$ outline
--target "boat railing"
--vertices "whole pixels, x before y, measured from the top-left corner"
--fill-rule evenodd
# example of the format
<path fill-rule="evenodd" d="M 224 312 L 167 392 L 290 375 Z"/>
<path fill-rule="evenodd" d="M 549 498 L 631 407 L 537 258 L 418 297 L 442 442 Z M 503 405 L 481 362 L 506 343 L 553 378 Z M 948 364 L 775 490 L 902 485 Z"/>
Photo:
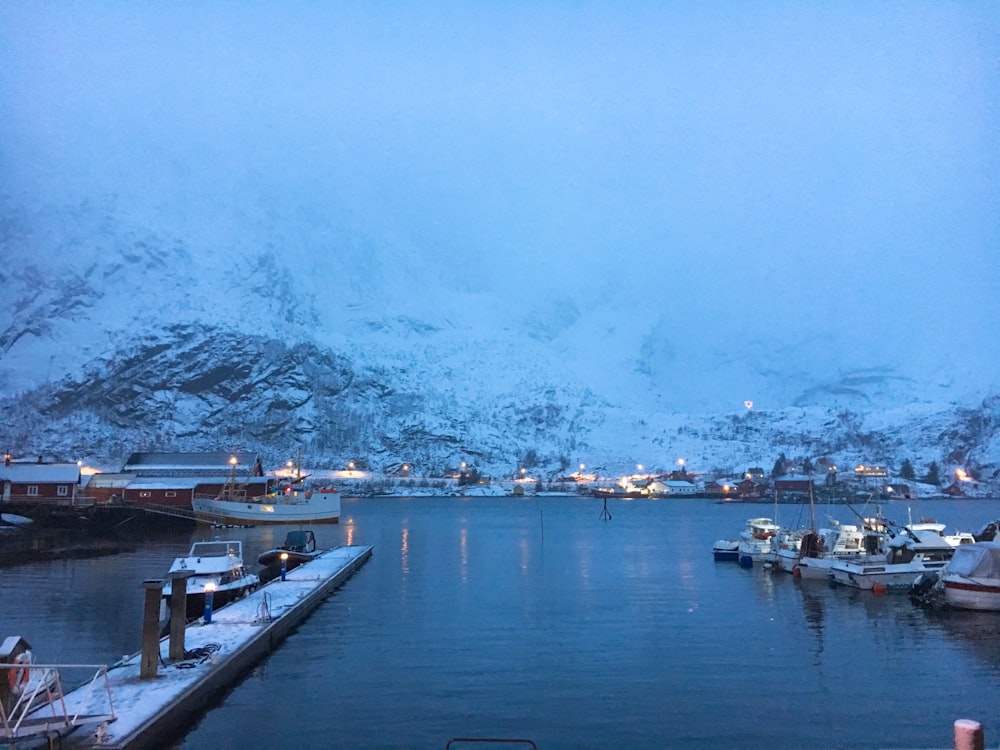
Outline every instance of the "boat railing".
<path fill-rule="evenodd" d="M 26 664 L 0 664 L 0 678 L 12 683 L 16 681 L 22 687 L 8 708 L 0 701 L 0 737 L 13 740 L 47 734 L 53 731 L 67 732 L 84 724 L 104 725 L 116 719 L 112 701 L 111 688 L 107 666 L 80 664 L 50 665 L 30 663 Z M 61 673 L 66 670 L 95 670 L 80 688 L 79 710 L 72 712 L 67 708 Z M 97 712 L 83 713 L 83 706 L 92 711 L 97 708 Z"/>

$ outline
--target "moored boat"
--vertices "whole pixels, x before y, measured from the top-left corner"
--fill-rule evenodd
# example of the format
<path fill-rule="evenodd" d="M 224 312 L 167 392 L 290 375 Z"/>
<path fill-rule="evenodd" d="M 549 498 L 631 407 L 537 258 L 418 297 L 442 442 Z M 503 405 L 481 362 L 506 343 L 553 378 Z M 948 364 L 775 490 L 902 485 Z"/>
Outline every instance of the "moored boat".
<path fill-rule="evenodd" d="M 881 525 L 870 525 L 866 523 L 864 528 L 848 524 L 842 524 L 833 519 L 829 519 L 828 526 L 821 528 L 816 532 L 805 536 L 792 572 L 803 580 L 828 580 L 831 567 L 839 561 L 851 561 L 856 563 L 884 561 L 886 552 L 886 545 L 890 537 Z"/>
<path fill-rule="evenodd" d="M 279 546 L 261 553 L 258 557 L 258 563 L 264 567 L 262 574 L 263 580 L 270 580 L 279 576 L 283 565 L 286 572 L 312 560 L 323 554 L 326 550 L 318 549 L 313 531 L 309 530 L 295 530 L 287 533 L 284 543 Z"/>
<path fill-rule="evenodd" d="M 206 520 L 222 523 L 259 524 L 339 523 L 341 505 L 339 493 L 336 489 L 326 488 L 313 490 L 286 486 L 265 496 L 241 497 L 231 494 L 221 494 L 215 497 L 195 497 L 191 504 L 196 515 Z"/>
<path fill-rule="evenodd" d="M 739 556 L 739 542 L 735 540 L 727 540 L 721 539 L 715 541 L 713 545 L 713 559 L 716 561 L 737 561 Z"/>
<path fill-rule="evenodd" d="M 204 614 L 207 592 L 211 591 L 213 609 L 217 609 L 252 592 L 260 583 L 260 578 L 245 566 L 242 554 L 242 542 L 234 540 L 224 541 L 215 540 L 195 542 L 186 556 L 176 558 L 170 567 L 162 593 L 162 601 L 165 608 L 161 614 L 161 620 L 166 620 L 174 593 L 172 583 L 172 574 L 185 572 L 190 573 L 186 579 L 186 617 L 189 621 Z"/>
<path fill-rule="evenodd" d="M 742 567 L 752 567 L 755 562 L 762 562 L 769 559 L 773 548 L 772 539 L 782 529 L 770 518 L 759 517 L 748 519 L 746 528 L 741 532 L 738 547 L 738 561 Z"/>
<path fill-rule="evenodd" d="M 921 574 L 940 571 L 951 559 L 957 549 L 940 534 L 931 529 L 916 529 L 906 527 L 888 543 L 887 553 L 874 559 L 858 560 L 839 559 L 830 568 L 830 580 L 834 583 L 867 590 L 886 591 L 908 591 Z"/>
<path fill-rule="evenodd" d="M 1000 542 L 992 541 L 959 546 L 952 558 L 940 573 L 940 580 L 944 595 L 944 602 L 950 606 L 963 609 L 1000 611 Z"/>

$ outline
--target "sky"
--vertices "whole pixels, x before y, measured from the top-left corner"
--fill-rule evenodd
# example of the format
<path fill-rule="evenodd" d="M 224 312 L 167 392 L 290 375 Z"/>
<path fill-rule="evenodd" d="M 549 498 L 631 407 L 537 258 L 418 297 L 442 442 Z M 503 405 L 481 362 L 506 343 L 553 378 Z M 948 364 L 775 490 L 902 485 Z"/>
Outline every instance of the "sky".
<path fill-rule="evenodd" d="M 225 243 L 240 210 L 317 219 L 408 257 L 416 274 L 431 273 L 456 291 L 487 286 L 512 300 L 569 299 L 582 308 L 630 304 L 626 314 L 657 323 L 664 351 L 682 348 L 683 339 L 711 339 L 724 348 L 772 334 L 788 346 L 814 345 L 836 329 L 839 347 L 892 345 L 891 359 L 915 350 L 981 350 L 973 366 L 996 366 L 1000 231 L 1000 6 L 979 2 L 504 2 L 236 3 L 12 2 L 0 6 L 0 198 L 12 205 L 59 205 L 115 194 L 119 212 L 200 235 L 205 252 L 245 253 L 246 242 Z M 325 244 L 319 251 L 336 267 L 337 247 Z"/>

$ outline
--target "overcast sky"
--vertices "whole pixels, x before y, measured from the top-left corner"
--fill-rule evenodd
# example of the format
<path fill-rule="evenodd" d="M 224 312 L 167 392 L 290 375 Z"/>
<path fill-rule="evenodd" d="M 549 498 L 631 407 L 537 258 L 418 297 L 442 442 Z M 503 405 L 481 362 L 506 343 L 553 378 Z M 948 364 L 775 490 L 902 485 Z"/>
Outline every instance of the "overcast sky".
<path fill-rule="evenodd" d="M 756 319 L 765 326 L 827 316 L 894 335 L 928 333 L 939 346 L 950 327 L 984 336 L 999 322 L 1000 192 L 1000 4 L 985 2 L 212 2 L 8 2 L 0 7 L 0 192 L 49 202 L 117 192 L 135 206 L 191 207 L 208 194 L 252 202 L 262 196 L 305 205 L 354 230 L 400 242 L 434 264 L 480 273 L 500 284 L 552 292 L 565 282 L 601 293 L 664 295 L 664 311 L 709 299 L 754 305 L 710 320 Z"/>

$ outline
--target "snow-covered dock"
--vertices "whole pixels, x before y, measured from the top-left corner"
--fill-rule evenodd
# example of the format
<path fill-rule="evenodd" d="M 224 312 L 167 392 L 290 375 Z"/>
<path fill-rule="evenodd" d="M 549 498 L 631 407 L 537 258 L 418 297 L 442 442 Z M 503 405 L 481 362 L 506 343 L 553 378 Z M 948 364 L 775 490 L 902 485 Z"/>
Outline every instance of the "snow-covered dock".
<path fill-rule="evenodd" d="M 102 750 L 162 747 L 165 739 L 183 732 L 187 721 L 201 713 L 211 696 L 227 688 L 285 638 L 291 630 L 301 623 L 326 597 L 371 557 L 372 546 L 343 546 L 331 550 L 262 587 L 250 595 L 213 613 L 208 624 L 200 620 L 184 629 L 184 660 L 169 661 L 169 638 L 160 639 L 160 664 L 155 677 L 141 678 L 141 651 L 108 668 L 113 720 L 92 726 L 83 725 L 62 739 L 62 747 Z M 97 715 L 108 713 L 107 696 L 98 691 L 79 689 L 65 695 L 66 710 L 71 714 Z"/>

